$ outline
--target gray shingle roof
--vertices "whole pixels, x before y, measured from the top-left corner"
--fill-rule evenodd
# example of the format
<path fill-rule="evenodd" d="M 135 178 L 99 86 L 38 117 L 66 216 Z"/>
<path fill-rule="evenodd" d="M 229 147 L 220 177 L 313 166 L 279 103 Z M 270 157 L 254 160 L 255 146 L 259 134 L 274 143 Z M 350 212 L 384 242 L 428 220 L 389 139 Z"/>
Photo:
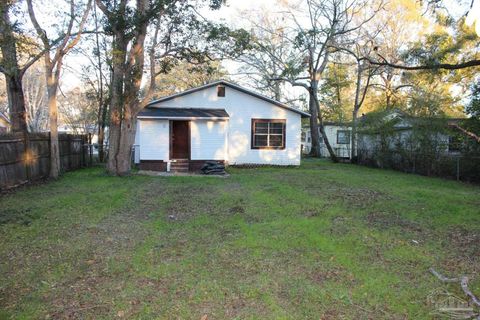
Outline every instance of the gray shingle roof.
<path fill-rule="evenodd" d="M 138 115 L 139 118 L 162 118 L 166 119 L 175 118 L 229 118 L 229 116 L 225 109 L 216 109 L 194 108 L 173 108 L 163 107 L 159 108 L 155 107 L 145 107 Z"/>

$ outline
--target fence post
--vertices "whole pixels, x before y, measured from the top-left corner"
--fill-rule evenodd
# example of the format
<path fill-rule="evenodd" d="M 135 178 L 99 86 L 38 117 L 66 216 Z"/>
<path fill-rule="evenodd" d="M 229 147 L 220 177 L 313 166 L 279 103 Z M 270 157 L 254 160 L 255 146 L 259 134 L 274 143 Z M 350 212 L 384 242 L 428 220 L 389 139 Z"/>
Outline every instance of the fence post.
<path fill-rule="evenodd" d="M 23 132 L 24 153 L 23 159 L 25 166 L 27 182 L 31 180 L 31 178 L 30 161 L 34 160 L 33 159 L 33 155 L 31 154 L 30 147 L 30 140 L 28 134 L 28 132 Z"/>
<path fill-rule="evenodd" d="M 457 157 L 456 166 L 456 176 L 458 182 L 460 179 L 460 156 Z"/>
<path fill-rule="evenodd" d="M 413 157 L 413 174 L 415 174 L 416 170 L 416 155 L 414 152 Z"/>
<path fill-rule="evenodd" d="M 48 153 L 49 151 L 48 156 L 48 164 L 49 162 L 48 166 L 49 170 L 48 168 L 48 175 L 50 175 L 51 171 L 51 131 L 49 131 L 48 134 Z"/>
<path fill-rule="evenodd" d="M 71 144 L 72 142 L 71 135 L 67 133 L 68 154 L 67 159 L 68 166 L 68 170 L 65 171 L 72 170 L 72 151 Z"/>
<path fill-rule="evenodd" d="M 89 165 L 91 168 L 92 164 L 93 153 L 92 144 L 92 134 L 90 133 L 88 133 L 88 139 L 89 155 Z"/>

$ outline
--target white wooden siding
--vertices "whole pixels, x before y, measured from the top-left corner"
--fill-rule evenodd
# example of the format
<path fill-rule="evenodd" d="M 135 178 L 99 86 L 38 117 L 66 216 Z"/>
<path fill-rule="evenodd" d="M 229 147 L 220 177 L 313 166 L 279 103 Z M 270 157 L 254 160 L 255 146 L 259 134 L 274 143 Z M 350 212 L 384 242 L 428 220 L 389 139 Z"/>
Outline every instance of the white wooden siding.
<path fill-rule="evenodd" d="M 351 134 L 351 127 L 347 126 L 333 125 L 329 124 L 324 126 L 325 133 L 331 146 L 339 157 L 350 157 L 351 145 L 351 141 L 347 144 L 338 144 L 337 137 L 337 131 L 350 131 L 350 139 L 352 139 Z M 312 142 L 310 128 L 304 129 L 305 135 L 305 141 L 301 141 L 304 145 L 304 152 L 309 153 L 311 148 Z M 322 141 L 321 146 L 321 156 L 325 157 L 329 157 L 329 154 L 325 144 Z"/>
<path fill-rule="evenodd" d="M 139 120 L 137 125 L 138 139 L 140 146 L 139 151 L 140 153 L 139 160 L 162 160 L 167 161 L 169 158 L 169 120 Z"/>
<path fill-rule="evenodd" d="M 191 141 L 191 160 L 227 160 L 227 137 L 228 121 L 214 121 L 198 120 L 196 121 L 191 121 L 190 129 Z"/>
<path fill-rule="evenodd" d="M 242 92 L 226 86 L 226 93 L 225 97 L 217 97 L 217 88 L 214 86 L 157 104 L 153 106 L 176 108 L 224 108 L 231 117 L 228 123 L 227 152 L 227 159 L 230 164 L 266 164 L 289 165 L 300 165 L 300 150 L 301 118 L 300 114 L 280 107 Z M 286 148 L 282 150 L 273 150 L 251 149 L 251 118 L 264 119 L 286 119 Z M 202 148 L 208 148 L 208 145 L 202 143 Z"/>

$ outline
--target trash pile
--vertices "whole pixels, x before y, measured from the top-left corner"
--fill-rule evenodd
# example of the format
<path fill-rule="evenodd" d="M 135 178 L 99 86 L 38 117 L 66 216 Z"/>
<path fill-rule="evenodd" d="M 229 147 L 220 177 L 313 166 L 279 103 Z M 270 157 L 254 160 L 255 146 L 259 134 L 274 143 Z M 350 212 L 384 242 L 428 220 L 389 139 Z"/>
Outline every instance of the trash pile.
<path fill-rule="evenodd" d="M 203 174 L 212 175 L 224 175 L 226 174 L 224 165 L 218 162 L 214 161 L 208 161 L 202 166 L 201 170 Z"/>

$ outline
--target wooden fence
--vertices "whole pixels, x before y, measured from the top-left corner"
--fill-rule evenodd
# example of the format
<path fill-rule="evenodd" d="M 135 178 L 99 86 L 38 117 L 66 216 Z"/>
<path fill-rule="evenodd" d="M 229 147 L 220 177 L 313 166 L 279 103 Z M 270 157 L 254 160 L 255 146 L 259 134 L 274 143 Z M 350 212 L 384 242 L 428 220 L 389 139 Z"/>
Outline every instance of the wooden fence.
<path fill-rule="evenodd" d="M 37 180 L 48 177 L 50 165 L 50 137 L 49 133 L 32 133 L 27 136 L 23 134 L 11 134 L 0 135 L 0 190 L 11 188 L 28 182 Z M 60 134 L 59 139 L 60 159 L 61 171 L 63 172 L 89 166 L 92 164 L 92 150 L 88 135 L 82 135 Z"/>

